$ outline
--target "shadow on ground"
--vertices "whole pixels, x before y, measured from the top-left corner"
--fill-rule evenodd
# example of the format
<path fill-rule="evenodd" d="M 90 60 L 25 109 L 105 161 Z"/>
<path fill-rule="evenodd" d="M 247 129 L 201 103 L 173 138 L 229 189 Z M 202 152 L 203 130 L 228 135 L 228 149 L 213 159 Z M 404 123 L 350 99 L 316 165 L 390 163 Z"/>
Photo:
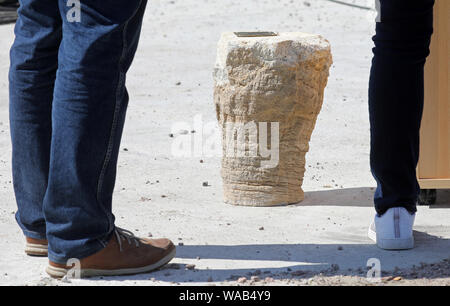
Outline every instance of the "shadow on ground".
<path fill-rule="evenodd" d="M 361 207 L 369 207 L 373 206 L 373 196 L 375 188 L 371 187 L 363 187 L 359 188 L 351 188 L 335 189 L 316 191 L 305 192 L 305 199 L 300 203 L 294 205 L 303 206 L 338 206 Z"/>
<path fill-rule="evenodd" d="M 138 280 L 147 280 L 152 279 L 158 281 L 182 283 L 215 281 L 213 282 L 231 281 L 243 276 L 249 278 L 256 275 L 261 278 L 270 277 L 277 280 L 310 278 L 316 276 L 354 276 L 365 277 L 367 273 L 367 263 L 370 258 L 378 258 L 381 264 L 382 276 L 391 275 L 402 275 L 404 279 L 420 277 L 420 269 L 426 267 L 431 268 L 436 267 L 435 262 L 440 262 L 446 257 L 432 256 L 434 250 L 450 250 L 450 239 L 445 239 L 422 232 L 415 231 L 416 249 L 405 251 L 384 251 L 371 244 L 347 244 L 343 245 L 331 244 L 273 244 L 251 245 L 194 245 L 178 246 L 177 251 L 177 256 L 172 263 L 158 271 L 148 274 L 120 277 L 107 277 L 100 279 L 113 281 Z M 236 262 L 236 268 L 223 267 L 219 268 L 194 267 L 179 263 L 180 259 L 198 265 L 203 261 L 219 266 L 224 263 Z M 428 279 L 449 277 L 450 270 L 433 272 L 425 275 Z M 246 263 L 251 264 L 253 268 L 238 268 L 246 265 Z"/>
<path fill-rule="evenodd" d="M 305 192 L 305 200 L 298 204 L 293 204 L 300 206 L 327 206 L 362 207 L 373 207 L 373 195 L 376 188 L 370 187 L 361 187 L 359 188 L 353 188 L 335 189 L 316 191 Z M 437 190 L 437 201 L 435 205 L 430 206 L 430 208 L 435 209 L 450 208 L 450 190 Z"/>
<path fill-rule="evenodd" d="M 448 268 L 433 274 L 427 272 L 443 264 L 448 267 L 448 262 L 441 261 L 450 256 L 450 239 L 446 239 L 419 231 L 415 231 L 416 246 L 413 250 L 399 251 L 385 251 L 378 248 L 368 240 L 366 244 L 359 244 L 355 242 L 353 233 L 347 233 L 347 244 L 272 244 L 250 245 L 186 245 L 177 247 L 177 256 L 172 263 L 153 273 L 133 276 L 100 278 L 107 281 L 144 280 L 153 279 L 157 281 L 183 283 L 212 281 L 217 282 L 235 280 L 239 277 L 257 275 L 261 278 L 270 277 L 274 279 L 303 279 L 318 276 L 354 276 L 365 277 L 367 273 L 367 261 L 371 258 L 376 258 L 380 260 L 383 275 L 402 275 L 404 279 L 420 277 L 420 274 L 429 279 L 446 277 L 450 277 Z M 325 206 L 372 207 L 374 188 L 370 187 L 340 189 L 306 192 L 304 201 L 296 205 L 305 206 Z M 430 208 L 450 208 L 450 190 L 438 190 L 438 203 Z M 197 265 L 193 269 L 185 263 Z M 438 232 L 443 229 L 436 228 L 434 232 Z"/>
<path fill-rule="evenodd" d="M 450 189 L 447 189 L 443 190 L 437 190 L 437 200 L 435 205 L 429 207 L 432 209 L 435 209 L 450 208 Z"/>

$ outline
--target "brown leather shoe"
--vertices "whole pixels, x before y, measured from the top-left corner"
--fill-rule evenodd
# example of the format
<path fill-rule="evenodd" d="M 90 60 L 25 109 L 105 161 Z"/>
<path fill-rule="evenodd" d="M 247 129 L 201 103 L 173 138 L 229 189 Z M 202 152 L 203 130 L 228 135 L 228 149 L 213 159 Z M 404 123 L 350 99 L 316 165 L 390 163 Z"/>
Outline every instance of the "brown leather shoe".
<path fill-rule="evenodd" d="M 166 239 L 144 239 L 136 237 L 130 232 L 116 227 L 113 236 L 106 247 L 100 251 L 90 256 L 80 260 L 80 277 L 109 276 L 128 275 L 149 272 L 163 266 L 173 259 L 176 253 L 176 248 L 170 240 Z M 71 268 L 66 266 L 50 261 L 46 271 L 52 278 L 61 278 L 65 276 Z"/>
<path fill-rule="evenodd" d="M 34 256 L 44 257 L 48 256 L 48 241 L 45 239 L 35 239 L 27 237 L 26 236 L 26 241 L 25 252 L 27 255 Z"/>

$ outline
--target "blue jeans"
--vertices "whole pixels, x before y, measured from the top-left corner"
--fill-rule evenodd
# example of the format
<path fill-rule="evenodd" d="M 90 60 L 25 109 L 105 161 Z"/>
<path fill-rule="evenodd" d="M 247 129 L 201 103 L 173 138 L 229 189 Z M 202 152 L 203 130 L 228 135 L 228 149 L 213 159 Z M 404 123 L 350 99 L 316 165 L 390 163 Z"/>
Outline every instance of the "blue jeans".
<path fill-rule="evenodd" d="M 429 47 L 433 30 L 433 12 L 434 0 L 379 0 L 380 18 L 376 26 L 376 34 L 373 39 L 375 44 L 369 88 L 369 105 L 371 129 L 371 155 L 370 159 L 372 172 L 378 184 L 374 199 L 377 212 L 382 214 L 391 207 L 404 207 L 412 212 L 416 212 L 416 204 L 420 189 L 417 181 L 416 170 L 419 157 L 419 134 L 424 102 L 424 67 L 426 59 L 429 54 Z"/>
<path fill-rule="evenodd" d="M 18 207 L 16 218 L 26 237 L 41 239 L 47 238 L 49 242 L 49 260 L 63 264 L 70 258 L 83 258 L 95 253 L 105 247 L 113 233 L 115 217 L 112 213 L 112 196 L 115 183 L 118 154 L 128 101 L 125 78 L 137 48 L 142 22 L 147 0 L 81 0 L 80 21 L 69 17 L 77 16 L 70 0 L 21 0 L 15 32 L 15 40 L 11 50 L 10 83 L 10 122 L 13 153 L 12 160 L 14 188 Z"/>

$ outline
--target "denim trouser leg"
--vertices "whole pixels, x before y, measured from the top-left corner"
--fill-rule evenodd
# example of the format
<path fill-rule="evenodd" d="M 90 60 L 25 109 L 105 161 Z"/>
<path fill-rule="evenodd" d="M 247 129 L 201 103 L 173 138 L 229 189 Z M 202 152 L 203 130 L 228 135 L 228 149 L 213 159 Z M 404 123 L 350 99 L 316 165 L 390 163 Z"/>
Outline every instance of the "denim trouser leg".
<path fill-rule="evenodd" d="M 46 235 L 49 242 L 49 259 L 58 263 L 64 263 L 70 258 L 82 258 L 97 252 L 106 245 L 114 228 L 114 217 L 112 213 L 112 196 L 115 182 L 117 159 L 128 100 L 128 96 L 125 86 L 125 75 L 131 64 L 137 47 L 146 0 L 121 1 L 117 0 L 81 0 L 81 17 L 79 21 L 66 18 L 73 13 L 66 0 L 52 1 L 59 12 L 59 19 L 62 23 L 62 37 L 58 51 L 58 66 L 51 107 L 51 134 L 48 179 L 43 204 L 43 208 L 46 224 Z M 42 0 L 24 1 L 39 6 Z M 17 119 L 25 114 L 19 112 Z M 28 211 L 28 207 L 23 207 L 23 212 Z M 23 145 L 20 150 L 28 150 Z"/>
<path fill-rule="evenodd" d="M 51 122 L 51 113 L 54 85 L 57 67 L 58 50 L 61 39 L 61 24 L 59 11 L 53 0 L 42 0 L 36 1 L 22 0 L 19 15 L 15 28 L 16 39 L 11 50 L 11 58 L 9 79 L 10 89 L 10 125 L 13 151 L 12 158 L 13 180 L 18 208 L 16 218 L 25 235 L 32 238 L 44 239 L 46 235 L 46 225 L 42 208 L 43 200 L 47 187 L 49 162 L 50 158 Z"/>
<path fill-rule="evenodd" d="M 433 10 L 434 0 L 380 0 L 381 19 L 376 26 L 376 34 L 373 39 L 375 44 L 371 73 L 369 91 L 369 105 L 371 129 L 371 156 L 370 160 L 372 172 L 378 184 L 374 199 L 377 212 L 382 214 L 391 207 L 404 207 L 412 212 L 416 212 L 416 204 L 419 191 L 419 187 L 416 176 L 416 171 L 419 155 L 419 135 L 424 99 L 424 65 L 429 52 L 429 48 L 433 27 Z"/>

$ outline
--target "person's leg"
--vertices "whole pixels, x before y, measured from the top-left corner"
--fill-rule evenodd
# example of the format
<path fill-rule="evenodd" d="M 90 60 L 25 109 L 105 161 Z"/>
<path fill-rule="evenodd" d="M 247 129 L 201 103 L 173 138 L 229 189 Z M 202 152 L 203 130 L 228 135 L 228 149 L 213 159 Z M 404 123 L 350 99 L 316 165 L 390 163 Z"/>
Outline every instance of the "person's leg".
<path fill-rule="evenodd" d="M 416 204 L 419 191 L 419 187 L 416 176 L 416 170 L 419 154 L 419 133 L 424 101 L 424 65 L 429 52 L 429 48 L 433 27 L 433 12 L 434 0 L 380 0 L 381 14 L 376 26 L 376 34 L 373 39 L 375 44 L 370 80 L 369 97 L 370 122 L 371 126 L 371 168 L 378 185 L 375 195 L 375 206 L 378 214 L 382 215 L 389 209 L 395 207 L 403 207 L 412 213 L 416 211 Z"/>
<path fill-rule="evenodd" d="M 44 212 L 47 225 L 47 237 L 49 241 L 49 258 L 53 263 L 65 264 L 69 258 L 85 258 L 103 249 L 109 241 L 114 230 L 114 218 L 111 209 L 119 148 L 128 100 L 128 96 L 125 86 L 125 75 L 131 64 L 137 47 L 146 4 L 147 0 L 87 0 L 81 1 L 81 17 L 79 21 L 65 18 L 71 9 L 65 0 L 58 0 L 60 11 L 63 21 L 63 37 L 59 52 L 59 63 L 54 93 L 52 116 L 53 132 L 51 142 L 50 172 L 47 190 L 44 201 Z"/>
<path fill-rule="evenodd" d="M 15 40 L 11 49 L 9 81 L 10 91 L 10 122 L 12 146 L 12 161 L 13 181 L 18 209 L 16 216 L 19 225 L 27 237 L 37 239 L 46 239 L 46 225 L 42 209 L 44 196 L 47 188 L 50 154 L 51 130 L 51 113 L 53 94 L 58 58 L 58 50 L 61 39 L 61 21 L 57 3 L 53 0 L 21 0 L 18 12 L 18 18 L 15 28 Z"/>

